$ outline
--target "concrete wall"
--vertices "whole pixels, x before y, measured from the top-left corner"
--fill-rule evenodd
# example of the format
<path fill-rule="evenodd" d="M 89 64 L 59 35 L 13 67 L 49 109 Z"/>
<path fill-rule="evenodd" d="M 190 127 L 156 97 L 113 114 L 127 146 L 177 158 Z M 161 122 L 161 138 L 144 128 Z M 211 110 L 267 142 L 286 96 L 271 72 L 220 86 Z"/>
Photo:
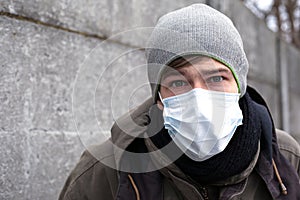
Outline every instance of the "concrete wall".
<path fill-rule="evenodd" d="M 68 174 L 78 160 L 81 153 L 87 145 L 99 142 L 105 138 L 114 119 L 150 95 L 150 90 L 146 83 L 144 68 L 145 61 L 142 48 L 151 29 L 134 29 L 140 27 L 152 27 L 162 14 L 195 2 L 205 2 L 224 12 L 233 19 L 245 42 L 245 47 L 251 66 L 249 77 L 249 83 L 257 88 L 268 101 L 278 127 L 283 127 L 282 101 L 289 111 L 287 128 L 296 136 L 300 134 L 299 119 L 300 92 L 298 87 L 299 83 L 299 51 L 278 40 L 265 26 L 263 22 L 259 20 L 238 1 L 212 1 L 181 0 L 177 1 L 165 0 L 156 1 L 136 0 L 93 0 L 89 1 L 47 0 L 16 0 L 0 2 L 0 52 L 1 56 L 0 91 L 0 142 L 0 199 L 56 199 Z M 281 85 L 285 86 L 289 98 L 282 98 Z M 287 81 L 281 81 L 279 72 L 285 69 Z"/>

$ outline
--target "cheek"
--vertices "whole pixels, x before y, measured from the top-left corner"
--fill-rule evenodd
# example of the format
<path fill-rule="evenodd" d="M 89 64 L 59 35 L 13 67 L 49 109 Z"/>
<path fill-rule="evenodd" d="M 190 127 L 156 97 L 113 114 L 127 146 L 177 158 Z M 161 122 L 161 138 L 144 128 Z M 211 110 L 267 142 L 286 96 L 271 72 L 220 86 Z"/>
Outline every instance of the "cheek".
<path fill-rule="evenodd" d="M 235 80 L 232 81 L 228 83 L 230 84 L 225 88 L 228 88 L 228 91 L 225 92 L 236 93 L 238 93 L 238 86 Z"/>

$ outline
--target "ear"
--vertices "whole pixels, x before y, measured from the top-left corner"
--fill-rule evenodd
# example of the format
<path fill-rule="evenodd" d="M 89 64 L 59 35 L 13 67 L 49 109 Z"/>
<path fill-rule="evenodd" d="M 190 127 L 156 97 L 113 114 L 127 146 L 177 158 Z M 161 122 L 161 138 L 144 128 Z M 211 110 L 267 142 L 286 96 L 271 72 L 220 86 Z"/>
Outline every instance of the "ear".
<path fill-rule="evenodd" d="M 163 110 L 163 105 L 161 101 L 159 100 L 157 100 L 157 107 L 161 110 Z"/>

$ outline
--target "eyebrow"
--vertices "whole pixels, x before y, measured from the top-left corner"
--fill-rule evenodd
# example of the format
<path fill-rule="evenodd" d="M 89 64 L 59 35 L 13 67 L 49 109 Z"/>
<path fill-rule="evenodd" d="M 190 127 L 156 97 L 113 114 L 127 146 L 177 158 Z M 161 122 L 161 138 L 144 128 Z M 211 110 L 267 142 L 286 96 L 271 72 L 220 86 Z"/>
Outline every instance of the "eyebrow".
<path fill-rule="evenodd" d="M 201 73 L 204 75 L 210 75 L 220 73 L 227 73 L 227 74 L 231 73 L 231 70 L 228 68 L 220 68 L 216 69 L 209 69 L 201 70 Z"/>
<path fill-rule="evenodd" d="M 202 75 L 211 75 L 215 74 L 222 73 L 230 74 L 231 72 L 230 68 L 220 67 L 216 69 L 205 69 L 199 70 Z M 181 71 L 179 67 L 179 70 L 173 69 L 175 70 L 169 70 L 165 72 L 162 76 L 162 80 L 168 77 L 173 75 L 176 76 L 186 76 L 184 75 L 188 74 L 188 69 L 182 69 Z"/>
<path fill-rule="evenodd" d="M 187 73 L 183 73 L 179 71 L 175 70 L 169 70 L 167 71 L 163 74 L 161 78 L 162 80 L 170 76 L 182 76 Z"/>

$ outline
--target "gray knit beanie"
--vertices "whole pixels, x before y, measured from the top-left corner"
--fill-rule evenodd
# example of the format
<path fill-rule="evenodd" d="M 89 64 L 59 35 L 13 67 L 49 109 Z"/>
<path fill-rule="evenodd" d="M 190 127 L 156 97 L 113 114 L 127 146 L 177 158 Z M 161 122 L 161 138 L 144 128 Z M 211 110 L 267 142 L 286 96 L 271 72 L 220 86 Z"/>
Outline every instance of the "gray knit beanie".
<path fill-rule="evenodd" d="M 193 5 L 171 12 L 161 17 L 155 27 L 149 39 L 146 50 L 147 63 L 148 67 L 148 76 L 152 91 L 153 98 L 156 102 L 158 89 L 160 82 L 161 74 L 166 66 L 179 57 L 191 55 L 199 55 L 211 57 L 227 66 L 232 72 L 236 80 L 241 96 L 245 94 L 247 82 L 246 78 L 247 76 L 249 65 L 244 51 L 241 37 L 231 21 L 228 17 L 216 10 L 204 4 L 193 4 Z"/>

